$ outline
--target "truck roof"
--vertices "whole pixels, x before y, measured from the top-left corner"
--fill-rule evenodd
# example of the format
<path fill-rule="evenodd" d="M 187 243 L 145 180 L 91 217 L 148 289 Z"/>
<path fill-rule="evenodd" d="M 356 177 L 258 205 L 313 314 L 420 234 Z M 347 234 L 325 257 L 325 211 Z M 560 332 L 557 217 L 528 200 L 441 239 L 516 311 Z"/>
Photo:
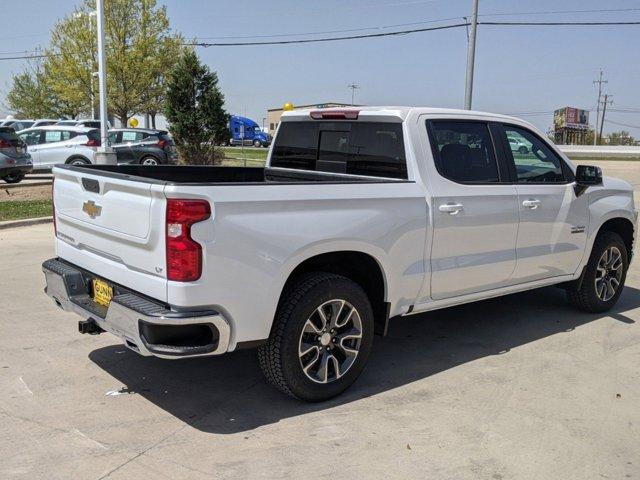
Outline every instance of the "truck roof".
<path fill-rule="evenodd" d="M 403 122 L 411 113 L 420 114 L 451 115 L 457 117 L 489 117 L 504 120 L 517 120 L 522 123 L 522 120 L 515 117 L 505 115 L 486 112 L 469 110 L 427 107 L 401 106 L 363 106 L 357 107 L 334 107 L 323 109 L 312 108 L 287 111 L 282 114 L 282 121 L 309 119 L 310 113 L 315 111 L 328 112 L 337 111 L 341 112 L 346 111 L 358 111 L 360 116 L 367 117 L 394 117 Z"/>

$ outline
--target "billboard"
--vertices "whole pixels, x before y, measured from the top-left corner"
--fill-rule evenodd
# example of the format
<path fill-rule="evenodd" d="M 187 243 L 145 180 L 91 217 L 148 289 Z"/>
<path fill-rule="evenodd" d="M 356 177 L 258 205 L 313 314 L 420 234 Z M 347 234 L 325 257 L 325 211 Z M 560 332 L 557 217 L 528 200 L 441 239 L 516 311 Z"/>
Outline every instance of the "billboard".
<path fill-rule="evenodd" d="M 554 111 L 554 125 L 556 130 L 564 128 L 587 130 L 589 125 L 589 111 L 572 107 L 565 107 Z"/>

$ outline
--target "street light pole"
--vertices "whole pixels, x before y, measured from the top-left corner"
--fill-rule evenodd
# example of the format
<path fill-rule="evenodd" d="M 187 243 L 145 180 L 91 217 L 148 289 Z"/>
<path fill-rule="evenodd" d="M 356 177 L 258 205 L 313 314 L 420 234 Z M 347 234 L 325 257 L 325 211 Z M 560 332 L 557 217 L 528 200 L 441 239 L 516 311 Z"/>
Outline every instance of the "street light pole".
<path fill-rule="evenodd" d="M 471 21 L 468 44 L 466 77 L 465 92 L 465 109 L 470 110 L 472 105 L 473 80 L 474 70 L 477 26 L 478 8 L 479 0 L 473 0 Z"/>
<path fill-rule="evenodd" d="M 109 144 L 108 134 L 107 101 L 106 66 L 105 43 L 104 20 L 104 0 L 97 0 L 97 17 L 98 57 L 98 73 L 99 93 L 101 132 L 101 145 L 98 149 L 96 157 L 96 163 L 99 164 L 113 165 L 117 164 L 116 154 Z"/>

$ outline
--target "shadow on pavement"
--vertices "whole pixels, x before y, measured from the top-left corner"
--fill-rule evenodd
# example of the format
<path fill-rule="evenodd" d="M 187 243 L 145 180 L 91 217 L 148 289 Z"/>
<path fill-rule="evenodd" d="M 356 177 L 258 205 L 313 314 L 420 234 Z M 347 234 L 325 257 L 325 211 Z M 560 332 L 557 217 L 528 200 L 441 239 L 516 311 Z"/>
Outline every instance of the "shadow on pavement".
<path fill-rule="evenodd" d="M 511 349 L 556 334 L 569 333 L 581 325 L 607 317 L 627 323 L 636 323 L 623 313 L 640 306 L 640 290 L 627 286 L 613 311 L 605 314 L 586 314 L 575 310 L 566 302 L 563 290 L 552 287 L 398 319 L 392 323 L 388 337 L 377 338 L 368 365 L 359 380 L 339 398 L 319 404 L 305 404 L 286 397 L 266 384 L 258 368 L 255 351 L 250 350 L 235 352 L 221 357 L 172 361 L 140 356 L 122 346 L 110 346 L 93 351 L 90 355 L 91 360 L 122 383 L 128 393 L 136 393 L 200 431 L 226 434 L 246 431 L 287 418 L 330 408 L 393 389 L 486 356 L 506 354 Z"/>

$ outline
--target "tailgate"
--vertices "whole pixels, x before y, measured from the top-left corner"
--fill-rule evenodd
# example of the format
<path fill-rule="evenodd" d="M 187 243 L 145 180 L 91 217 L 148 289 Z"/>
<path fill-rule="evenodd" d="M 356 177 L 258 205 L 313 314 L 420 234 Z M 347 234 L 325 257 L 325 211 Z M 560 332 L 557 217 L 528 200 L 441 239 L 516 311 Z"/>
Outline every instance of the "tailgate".
<path fill-rule="evenodd" d="M 54 197 L 57 231 L 57 253 L 62 258 L 112 282 L 117 283 L 162 301 L 166 301 L 164 222 L 165 210 L 164 184 L 111 177 L 78 169 L 55 169 Z"/>

